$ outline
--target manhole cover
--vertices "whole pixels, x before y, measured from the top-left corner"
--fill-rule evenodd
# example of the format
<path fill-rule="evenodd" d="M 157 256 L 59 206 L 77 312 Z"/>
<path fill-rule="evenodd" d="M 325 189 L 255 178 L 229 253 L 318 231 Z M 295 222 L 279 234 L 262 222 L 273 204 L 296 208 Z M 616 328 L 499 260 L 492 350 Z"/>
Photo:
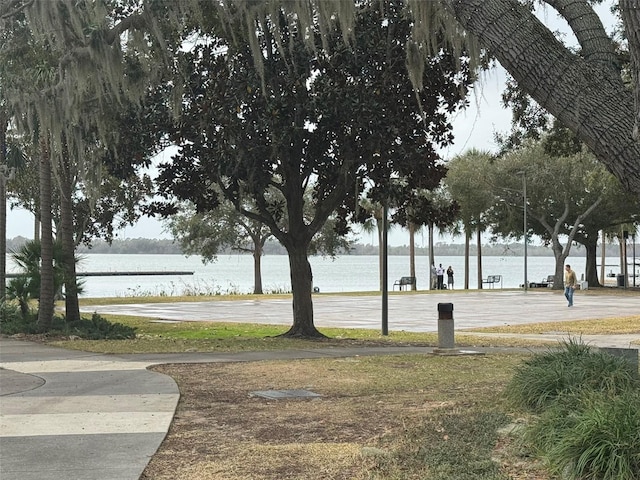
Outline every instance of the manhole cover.
<path fill-rule="evenodd" d="M 298 389 L 294 389 L 292 390 L 274 390 L 256 391 L 250 392 L 250 396 L 256 396 L 268 399 L 275 400 L 281 399 L 300 398 L 317 398 L 322 396 L 314 392 L 308 390 Z"/>

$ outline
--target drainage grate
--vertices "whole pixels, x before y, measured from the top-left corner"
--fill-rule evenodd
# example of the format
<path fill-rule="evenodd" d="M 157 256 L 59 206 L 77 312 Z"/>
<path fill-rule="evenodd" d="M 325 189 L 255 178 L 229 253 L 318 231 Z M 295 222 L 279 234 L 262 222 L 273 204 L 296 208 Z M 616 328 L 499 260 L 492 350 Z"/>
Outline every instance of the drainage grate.
<path fill-rule="evenodd" d="M 316 393 L 308 390 L 298 389 L 293 390 L 274 390 L 256 391 L 250 392 L 250 396 L 256 396 L 272 400 L 286 399 L 297 398 L 317 398 L 323 396 Z"/>

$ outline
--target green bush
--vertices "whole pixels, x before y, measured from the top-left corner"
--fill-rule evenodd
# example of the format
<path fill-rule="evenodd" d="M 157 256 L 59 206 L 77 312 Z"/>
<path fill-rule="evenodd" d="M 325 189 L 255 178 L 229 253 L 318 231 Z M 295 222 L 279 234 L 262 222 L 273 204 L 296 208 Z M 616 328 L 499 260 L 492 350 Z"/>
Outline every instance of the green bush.
<path fill-rule="evenodd" d="M 36 316 L 29 311 L 23 312 L 21 308 L 16 301 L 8 300 L 0 303 L 0 333 L 7 335 L 13 335 L 19 333 L 36 333 L 35 323 L 36 321 Z"/>
<path fill-rule="evenodd" d="M 23 317 L 18 308 L 9 304 L 4 304 L 0 308 L 0 332 L 5 335 L 24 334 L 36 334 L 45 333 L 49 336 L 77 336 L 84 339 L 94 340 L 111 339 L 128 339 L 135 338 L 135 328 L 118 323 L 110 322 L 96 313 L 89 319 L 83 318 L 75 322 L 67 322 L 65 317 L 55 316 L 52 321 L 51 327 L 46 332 L 42 332 L 37 323 L 37 315 Z"/>
<path fill-rule="evenodd" d="M 525 440 L 548 465 L 552 472 L 566 479 L 633 480 L 640 480 L 640 392 L 636 389 L 629 389 L 612 396 L 607 392 L 585 391 L 564 396 L 554 405 L 542 414 L 537 421 L 526 430 Z"/>
<path fill-rule="evenodd" d="M 94 340 L 109 339 L 128 339 L 135 338 L 135 328 L 118 323 L 113 323 L 100 316 L 94 312 L 90 320 L 84 319 L 68 324 L 66 329 L 66 333 L 76 335 L 86 339 Z"/>
<path fill-rule="evenodd" d="M 640 378 L 626 359 L 595 351 L 580 342 L 569 340 L 561 349 L 534 356 L 517 369 L 507 388 L 507 395 L 516 406 L 538 414 L 524 432 L 523 437 L 524 443 L 532 448 L 535 454 L 545 461 L 553 473 L 564 479 L 623 480 L 640 480 Z"/>
<path fill-rule="evenodd" d="M 507 396 L 516 407 L 538 413 L 550 407 L 560 395 L 577 390 L 585 389 L 607 392 L 611 395 L 639 385 L 637 373 L 633 371 L 630 364 L 624 359 L 592 350 L 586 345 L 574 340 L 568 340 L 560 350 L 551 350 L 543 354 L 536 355 L 516 369 L 514 376 L 507 387 Z"/>

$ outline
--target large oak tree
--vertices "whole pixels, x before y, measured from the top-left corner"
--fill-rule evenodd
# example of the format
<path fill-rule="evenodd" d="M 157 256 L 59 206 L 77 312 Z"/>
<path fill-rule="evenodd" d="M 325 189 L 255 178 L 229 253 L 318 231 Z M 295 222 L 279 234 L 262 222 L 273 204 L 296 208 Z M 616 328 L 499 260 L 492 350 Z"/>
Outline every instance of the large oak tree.
<path fill-rule="evenodd" d="M 287 336 L 317 336 L 312 309 L 312 273 L 308 258 L 311 241 L 335 211 L 339 212 L 338 233 L 347 233 L 347 221 L 357 213 L 357 192 L 363 192 L 365 183 L 371 187 L 371 195 L 380 199 L 390 195 L 389 178 L 398 176 L 411 187 L 436 188 L 444 172 L 434 148 L 452 141 L 447 114 L 463 104 L 469 79 L 462 63 L 445 48 L 426 65 L 422 73 L 423 91 L 416 96 L 406 68 L 406 47 L 412 28 L 400 1 L 363 2 L 357 12 L 354 37 L 348 47 L 337 33 L 323 37 L 329 48 L 321 52 L 322 38 L 316 30 L 301 32 L 293 17 L 282 10 L 259 20 L 259 46 L 264 55 L 257 66 L 243 23 L 229 26 L 233 35 L 223 39 L 214 23 L 207 42 L 197 46 L 178 63 L 186 65 L 182 113 L 175 139 L 182 152 L 162 168 L 161 182 L 167 192 L 194 202 L 201 211 L 218 207 L 218 191 L 244 215 L 264 223 L 288 252 L 293 296 L 293 324 Z M 316 53 L 303 43 L 305 34 L 315 37 Z M 310 206 L 305 204 L 306 192 L 311 192 Z M 248 197 L 255 208 L 246 208 Z"/>

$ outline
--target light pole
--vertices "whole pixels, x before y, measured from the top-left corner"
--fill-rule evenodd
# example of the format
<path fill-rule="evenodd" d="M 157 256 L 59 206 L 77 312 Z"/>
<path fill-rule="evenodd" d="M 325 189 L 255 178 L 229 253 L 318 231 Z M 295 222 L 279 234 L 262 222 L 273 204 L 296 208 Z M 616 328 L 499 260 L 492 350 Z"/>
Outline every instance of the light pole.
<path fill-rule="evenodd" d="M 385 198 L 383 206 L 383 215 L 382 224 L 383 228 L 382 237 L 382 273 L 381 271 L 382 279 L 382 336 L 388 336 L 388 231 L 387 233 L 388 225 L 388 198 Z"/>
<path fill-rule="evenodd" d="M 522 175 L 523 181 L 523 222 L 524 244 L 524 292 L 528 291 L 527 258 L 528 233 L 527 210 L 527 192 L 526 171 L 521 171 L 517 174 Z"/>

